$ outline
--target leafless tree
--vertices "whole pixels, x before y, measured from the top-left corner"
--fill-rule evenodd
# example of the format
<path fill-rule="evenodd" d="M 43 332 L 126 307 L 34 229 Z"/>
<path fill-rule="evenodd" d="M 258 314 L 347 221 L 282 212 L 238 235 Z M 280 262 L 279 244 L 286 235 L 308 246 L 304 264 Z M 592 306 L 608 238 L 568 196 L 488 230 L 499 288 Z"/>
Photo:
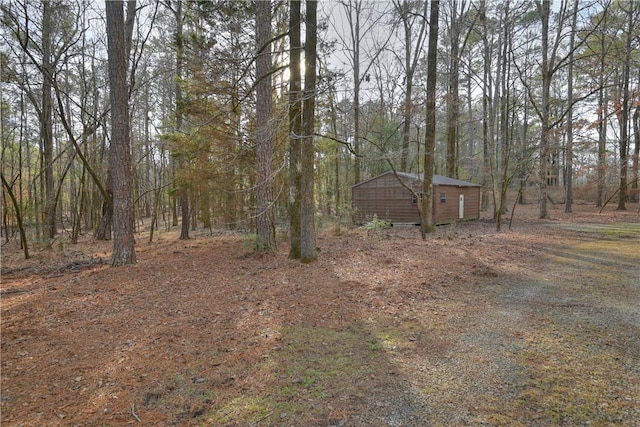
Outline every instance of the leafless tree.
<path fill-rule="evenodd" d="M 427 1 L 419 2 L 413 2 L 406 0 L 393 0 L 394 7 L 399 16 L 402 25 L 404 40 L 404 58 L 405 84 L 402 133 L 402 143 L 400 165 L 400 171 L 408 172 L 408 161 L 410 145 L 411 127 L 413 112 L 413 93 L 414 77 L 416 69 L 421 58 L 426 34 L 427 20 L 426 18 L 428 3 Z M 416 25 L 418 28 L 418 34 L 414 41 L 415 29 Z"/>

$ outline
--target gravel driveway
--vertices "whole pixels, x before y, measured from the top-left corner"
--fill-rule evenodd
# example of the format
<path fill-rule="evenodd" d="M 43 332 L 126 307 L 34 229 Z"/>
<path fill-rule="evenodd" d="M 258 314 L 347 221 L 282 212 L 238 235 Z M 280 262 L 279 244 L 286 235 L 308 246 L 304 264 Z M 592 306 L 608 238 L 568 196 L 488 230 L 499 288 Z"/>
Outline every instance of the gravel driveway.
<path fill-rule="evenodd" d="M 379 392 L 371 397 L 372 414 L 359 419 L 361 424 L 433 426 L 469 425 L 540 426 L 611 425 L 640 426 L 640 226 L 636 224 L 565 226 L 555 224 L 542 227 L 539 232 L 554 236 L 544 248 L 533 248 L 531 257 L 515 265 L 498 262 L 491 266 L 493 273 L 476 285 L 454 290 L 437 304 L 446 315 L 446 320 L 434 326 L 421 324 L 422 331 L 413 349 L 397 350 L 395 363 L 406 367 L 404 376 L 388 383 L 395 396 L 385 400 Z"/>

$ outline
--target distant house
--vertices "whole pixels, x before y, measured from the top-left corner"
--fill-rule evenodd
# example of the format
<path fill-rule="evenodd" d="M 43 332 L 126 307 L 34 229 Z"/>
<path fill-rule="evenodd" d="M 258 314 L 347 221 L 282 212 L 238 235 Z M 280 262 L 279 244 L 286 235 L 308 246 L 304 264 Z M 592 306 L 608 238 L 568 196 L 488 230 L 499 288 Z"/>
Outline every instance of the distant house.
<path fill-rule="evenodd" d="M 414 197 L 411 192 L 400 183 L 391 170 L 382 174 L 360 183 L 352 187 L 352 198 L 355 211 L 355 220 L 360 223 L 370 220 L 375 214 L 380 219 L 388 220 L 393 223 L 400 224 L 420 224 L 420 217 L 417 205 L 419 201 Z M 439 175 L 434 175 L 433 190 L 433 212 L 435 224 L 444 224 L 459 221 L 480 219 L 481 189 L 480 185 Z M 412 188 L 420 195 L 422 189 L 422 175 L 398 172 L 398 175 L 406 185 Z"/>

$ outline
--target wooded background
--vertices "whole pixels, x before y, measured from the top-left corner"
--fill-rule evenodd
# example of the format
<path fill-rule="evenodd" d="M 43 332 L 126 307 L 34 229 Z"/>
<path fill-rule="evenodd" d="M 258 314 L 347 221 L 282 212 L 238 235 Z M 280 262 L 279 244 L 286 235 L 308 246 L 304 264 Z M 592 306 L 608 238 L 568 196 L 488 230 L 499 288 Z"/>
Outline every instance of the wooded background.
<path fill-rule="evenodd" d="M 133 227 L 150 227 L 150 240 L 155 230 L 181 226 L 181 238 L 188 238 L 190 230 L 224 228 L 257 232 L 256 250 L 271 250 L 276 226 L 303 237 L 297 258 L 315 258 L 313 231 L 319 218 L 348 222 L 351 216 L 351 185 L 388 170 L 425 173 L 425 160 L 433 149 L 433 172 L 484 185 L 484 207 L 493 209 L 499 226 L 510 194 L 517 193 L 522 202 L 539 202 L 541 218 L 548 217 L 547 201 L 564 202 L 568 212 L 575 197 L 601 206 L 613 197 L 620 209 L 638 198 L 638 155 L 640 144 L 640 3 L 632 1 L 589 0 L 529 1 L 452 0 L 436 2 L 402 0 L 382 1 L 265 2 L 221 1 L 191 2 L 165 0 L 118 3 L 124 10 L 130 138 Z M 5 241 L 20 237 L 25 250 L 28 244 L 50 245 L 62 236 L 75 243 L 84 233 L 108 240 L 112 233 L 104 219 L 112 194 L 109 153 L 113 145 L 106 24 L 103 1 L 2 1 L 1 42 L 2 233 Z M 435 147 L 425 149 L 429 33 L 438 42 L 435 50 Z M 434 8 L 439 8 L 438 22 L 429 22 Z M 536 194 L 534 200 L 523 200 L 524 194 Z"/>

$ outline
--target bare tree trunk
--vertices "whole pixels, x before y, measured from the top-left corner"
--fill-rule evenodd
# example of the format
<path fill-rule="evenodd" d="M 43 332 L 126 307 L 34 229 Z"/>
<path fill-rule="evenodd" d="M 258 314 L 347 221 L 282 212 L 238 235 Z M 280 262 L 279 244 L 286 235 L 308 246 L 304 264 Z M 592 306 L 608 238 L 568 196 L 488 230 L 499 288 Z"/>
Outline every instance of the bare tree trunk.
<path fill-rule="evenodd" d="M 623 69 L 622 82 L 623 85 L 622 92 L 623 97 L 621 109 L 620 136 L 619 151 L 620 171 L 617 210 L 626 210 L 627 188 L 628 154 L 629 140 L 628 129 L 630 108 L 629 107 L 629 91 L 630 69 L 630 63 L 632 52 L 631 42 L 633 37 L 634 19 L 634 14 L 635 2 L 630 2 L 625 4 L 630 10 L 623 9 L 628 17 L 628 22 L 626 42 L 626 52 Z"/>
<path fill-rule="evenodd" d="M 238 206 L 238 194 L 239 184 L 238 182 L 241 178 L 242 174 L 238 166 L 231 164 L 228 169 L 228 177 L 225 188 L 226 195 L 224 200 L 225 208 L 225 220 L 230 229 L 234 230 L 237 226 Z M 238 92 L 232 93 L 232 120 L 234 127 L 234 135 L 237 141 L 242 141 L 244 130 L 242 126 L 242 107 L 238 98 Z M 238 81 L 234 77 L 234 82 Z"/>
<path fill-rule="evenodd" d="M 102 215 L 100 219 L 99 225 L 94 236 L 98 240 L 110 240 L 112 236 L 113 208 L 112 200 L 113 202 L 112 176 L 111 167 L 107 167 L 107 173 L 105 189 L 108 198 L 103 197 L 102 210 Z"/>
<path fill-rule="evenodd" d="M 424 42 L 424 37 L 426 30 L 426 19 L 421 19 L 420 31 L 413 50 L 412 37 L 413 22 L 415 22 L 416 14 L 411 9 L 412 4 L 405 0 L 401 4 L 398 0 L 394 0 L 394 5 L 396 10 L 399 14 L 403 25 L 404 33 L 405 55 L 404 60 L 406 84 L 404 102 L 402 140 L 400 167 L 401 171 L 408 172 L 408 160 L 410 149 L 410 139 L 413 104 L 412 105 L 413 89 L 413 80 Z M 424 11 L 421 11 L 426 17 L 428 2 L 424 1 Z"/>
<path fill-rule="evenodd" d="M 494 181 L 494 201 L 495 209 L 494 214 L 496 222 L 496 231 L 501 231 L 503 214 L 507 211 L 507 200 L 506 199 L 509 182 L 508 174 L 512 144 L 509 122 L 510 98 L 509 82 L 511 75 L 509 63 L 510 52 L 512 48 L 511 23 L 509 4 L 504 7 L 501 51 L 497 69 L 496 82 L 496 89 L 499 90 L 499 96 L 495 97 L 498 102 L 498 113 L 496 117 L 499 121 L 496 148 L 496 156 L 495 167 L 492 171 L 492 177 L 495 176 Z"/>
<path fill-rule="evenodd" d="M 549 62 L 549 32 L 550 6 L 550 0 L 544 0 L 537 3 L 542 22 L 542 62 L 541 66 L 542 80 L 541 119 L 541 129 L 539 177 L 539 218 L 543 219 L 548 217 L 547 204 L 550 155 L 550 88 L 552 75 Z"/>
<path fill-rule="evenodd" d="M 596 207 L 602 207 L 604 202 L 605 185 L 606 155 L 607 109 L 607 105 L 605 101 L 604 90 L 604 68 L 605 64 L 604 59 L 604 49 L 600 61 L 600 85 L 598 91 L 598 144 L 597 149 L 598 153 L 597 168 L 597 184 Z"/>
<path fill-rule="evenodd" d="M 293 259 L 301 259 L 301 254 L 300 203 L 301 203 L 300 184 L 301 167 L 300 162 L 300 153 L 302 130 L 301 104 L 302 86 L 300 63 L 301 52 L 300 19 L 301 0 L 291 0 L 290 5 L 290 22 L 289 26 L 290 48 L 290 78 L 289 107 L 290 169 L 290 202 L 289 206 L 290 222 L 290 248 L 289 257 Z"/>
<path fill-rule="evenodd" d="M 129 100 L 127 82 L 127 47 L 122 3 L 115 1 L 105 1 L 106 11 L 108 54 L 109 80 L 112 118 L 111 143 L 109 154 L 109 162 L 112 173 L 114 244 L 112 258 L 112 266 L 118 266 L 136 264 L 135 242 L 133 228 L 134 224 L 132 190 L 132 177 L 130 145 Z"/>
<path fill-rule="evenodd" d="M 525 159 L 528 155 L 528 145 L 529 137 L 528 139 L 529 119 L 529 104 L 525 104 L 522 121 L 521 130 L 521 144 L 522 142 L 520 158 Z M 522 169 L 518 171 L 519 186 L 518 199 L 518 204 L 523 204 L 527 203 L 524 189 L 526 182 L 530 173 Z M 513 212 L 512 210 L 511 217 L 513 217 Z"/>
<path fill-rule="evenodd" d="M 72 228 L 71 241 L 74 245 L 78 243 L 78 238 L 80 234 L 82 225 L 82 218 L 84 214 L 85 189 L 86 177 L 86 168 L 83 167 L 82 172 L 79 183 L 79 187 L 77 199 L 75 206 L 73 207 L 74 211 L 74 220 Z"/>
<path fill-rule="evenodd" d="M 170 194 L 170 204 L 171 204 L 170 208 L 171 226 L 176 228 L 178 225 L 178 200 L 175 194 Z M 171 165 L 171 171 L 172 179 L 175 184 L 176 178 L 176 164 L 172 160 Z"/>
<path fill-rule="evenodd" d="M 640 144 L 640 104 L 636 106 L 636 108 L 633 117 L 633 122 L 635 141 L 634 153 L 633 157 L 632 176 L 632 190 L 630 193 L 630 200 L 633 202 L 639 202 L 638 186 L 639 172 Z"/>
<path fill-rule="evenodd" d="M 19 150 L 20 154 L 19 166 L 21 175 L 20 184 L 18 189 L 19 193 L 18 201 L 20 206 L 25 206 L 23 203 L 23 190 L 22 175 L 24 160 L 26 160 L 27 168 L 27 179 L 30 179 L 30 163 L 29 159 L 30 157 L 29 142 L 24 138 L 24 134 L 26 127 L 26 115 L 24 97 L 24 95 L 21 91 L 20 98 L 20 146 Z M 28 192 L 26 205 L 28 207 L 31 202 L 30 191 L 30 185 L 26 185 L 29 189 Z M 25 142 L 25 152 L 26 156 L 23 157 L 23 148 L 22 143 Z M 29 221 L 29 217 L 27 215 L 27 221 Z"/>
<path fill-rule="evenodd" d="M 305 28 L 306 32 L 305 49 L 305 82 L 303 108 L 303 138 L 301 142 L 301 200 L 300 213 L 301 235 L 301 262 L 309 262 L 316 259 L 315 213 L 314 186 L 314 159 L 315 151 L 314 147 L 315 113 L 316 69 L 317 55 L 316 51 L 317 41 L 317 0 L 306 0 L 306 13 Z"/>
<path fill-rule="evenodd" d="M 426 113 L 425 136 L 424 169 L 422 207 L 420 212 L 421 216 L 421 237 L 426 240 L 426 234 L 434 231 L 433 204 L 433 180 L 434 170 L 436 115 L 436 107 L 435 103 L 436 91 L 437 51 L 439 10 L 439 0 L 432 0 L 431 4 L 429 28 L 429 39 L 427 59 Z"/>
<path fill-rule="evenodd" d="M 483 29 L 482 33 L 483 47 L 483 86 L 482 107 L 483 111 L 482 126 L 483 153 L 482 172 L 482 177 L 483 183 L 481 207 L 483 211 L 487 211 L 489 204 L 489 183 L 490 179 L 489 164 L 489 117 L 491 89 L 490 68 L 491 61 L 490 46 L 488 35 L 488 30 L 486 14 L 486 0 L 481 0 L 479 7 L 479 15 L 480 23 Z"/>
<path fill-rule="evenodd" d="M 403 137 L 401 150 L 400 171 L 407 172 L 410 143 L 410 132 L 412 112 L 412 99 L 413 77 L 413 71 L 411 68 L 411 27 L 408 25 L 406 13 L 403 13 L 402 17 L 405 36 L 405 53 L 406 83 L 404 105 L 403 132 L 402 138 Z M 404 8 L 401 12 L 405 12 Z M 407 3 L 405 2 L 403 6 Z"/>
<path fill-rule="evenodd" d="M 468 115 L 467 122 L 467 130 L 468 138 L 466 146 L 466 160 L 465 164 L 467 171 L 467 177 L 472 177 L 477 176 L 477 169 L 474 160 L 475 155 L 474 153 L 477 133 L 476 130 L 476 125 L 477 121 L 474 114 L 474 98 L 472 95 L 472 78 L 469 77 L 475 72 L 471 62 L 476 53 L 469 49 L 469 56 L 467 64 L 467 85 L 466 89 L 467 97 L 467 111 Z"/>
<path fill-rule="evenodd" d="M 353 147 L 354 161 L 354 182 L 357 183 L 361 181 L 361 173 L 362 163 L 360 154 L 361 150 L 360 108 L 360 91 L 361 81 L 360 58 L 360 51 L 361 33 L 360 22 L 363 0 L 349 0 L 345 2 L 341 2 L 345 10 L 345 14 L 349 25 L 351 46 L 349 46 L 350 56 L 352 63 L 352 76 L 354 85 L 353 100 L 353 108 L 354 130 L 353 139 L 354 143 Z"/>
<path fill-rule="evenodd" d="M 114 215 L 114 197 L 113 166 L 111 158 L 112 151 L 110 146 L 105 189 L 100 188 L 103 197 L 102 208 L 102 215 L 94 236 L 98 240 L 108 240 L 112 239 Z M 129 0 L 127 3 L 127 11 L 128 13 L 126 26 L 124 20 L 124 12 L 119 12 L 123 15 L 122 30 L 124 39 L 122 44 L 124 51 L 125 62 L 123 66 L 125 75 L 124 80 L 126 90 L 127 116 L 128 114 L 128 102 L 129 92 L 127 87 L 127 69 L 128 57 L 131 46 L 131 40 L 133 28 L 136 5 L 136 0 Z M 95 183 L 100 187 L 98 180 L 87 162 L 83 161 L 84 166 L 90 173 Z M 130 124 L 127 119 L 127 137 L 128 145 L 130 145 Z M 96 88 L 94 99 L 95 105 L 94 117 L 97 111 L 97 105 L 98 93 Z M 92 59 L 92 67 L 94 79 L 94 84 L 98 85 L 95 80 L 95 66 Z M 131 169 L 130 152 L 129 155 L 129 173 L 131 176 Z M 131 207 L 132 211 L 132 221 L 131 228 L 133 232 L 133 207 Z M 113 104 L 111 108 L 112 116 L 112 128 L 113 126 Z M 76 146 L 76 150 L 81 159 L 80 150 Z M 68 129 L 69 138 L 73 137 Z M 122 4 L 120 4 L 118 9 L 122 9 Z M 115 0 L 111 0 L 104 3 L 106 4 Z M 111 98 L 111 102 L 113 103 L 113 98 Z"/>
<path fill-rule="evenodd" d="M 451 7 L 450 40 L 449 81 L 447 99 L 447 138 L 446 161 L 446 176 L 457 178 L 457 139 L 459 108 L 459 64 L 460 48 L 459 44 L 460 32 L 460 23 L 457 16 L 459 6 L 457 0 L 452 0 Z M 464 9 L 464 1 L 462 6 Z"/>
<path fill-rule="evenodd" d="M 272 81 L 271 74 L 272 70 L 271 41 L 271 1 L 257 1 L 256 6 L 256 46 L 257 50 L 256 67 L 256 103 L 257 149 L 257 168 L 256 187 L 257 191 L 256 222 L 256 251 L 260 253 L 276 250 L 275 230 L 273 210 L 273 176 L 272 166 L 273 158 L 274 136 L 272 118 Z"/>
<path fill-rule="evenodd" d="M 176 132 L 180 133 L 183 126 L 183 111 L 182 86 L 184 53 L 182 6 L 183 2 L 179 0 L 175 2 L 177 7 L 173 11 L 176 21 L 175 41 L 176 47 L 176 83 L 175 87 L 176 97 Z M 178 196 L 181 214 L 181 230 L 180 239 L 184 240 L 189 239 L 190 221 L 190 209 L 188 193 L 189 186 L 183 177 L 178 186 Z M 177 157 L 177 165 L 178 169 L 183 169 L 185 161 L 182 154 Z"/>
<path fill-rule="evenodd" d="M 356 10 L 355 23 L 351 23 L 352 38 L 353 60 L 354 97 L 353 103 L 354 117 L 354 183 L 358 184 L 361 180 L 361 170 L 362 164 L 360 155 L 361 151 L 360 108 L 360 88 L 361 84 L 360 71 L 360 25 L 359 21 L 360 17 L 360 0 L 356 0 Z M 351 17 L 351 13 L 347 16 Z"/>
<path fill-rule="evenodd" d="M 44 213 L 45 237 L 49 239 L 53 239 L 57 231 L 56 224 L 56 203 L 54 186 L 53 163 L 53 142 L 52 119 L 52 89 L 51 80 L 53 76 L 53 65 L 51 61 L 51 50 L 52 46 L 51 33 L 52 28 L 51 5 L 50 1 L 43 1 L 42 44 L 42 71 L 43 75 L 42 92 L 42 102 L 41 135 L 43 145 L 45 189 L 45 206 Z"/>
<path fill-rule="evenodd" d="M 16 219 L 19 230 L 20 236 L 21 246 L 24 252 L 25 259 L 30 259 L 27 242 L 25 230 L 22 219 L 22 213 L 20 207 L 12 189 L 12 188 L 6 180 L 3 174 L 0 173 L 1 181 L 7 192 L 12 202 L 16 215 Z M 5 223 L 5 231 L 8 241 L 8 234 L 9 232 Z"/>
<path fill-rule="evenodd" d="M 151 159 L 154 157 L 150 137 L 150 103 L 149 104 L 150 99 L 149 88 L 145 87 L 144 108 L 144 149 L 146 153 L 145 157 L 144 174 L 143 182 L 144 182 L 145 189 L 148 193 L 144 196 L 144 218 L 151 218 L 151 207 L 153 203 L 153 194 L 151 190 L 153 188 Z"/>
<path fill-rule="evenodd" d="M 605 41 L 606 39 L 604 35 L 600 35 L 599 58 L 598 107 L 597 111 L 598 115 L 597 121 L 598 125 L 598 139 L 597 150 L 598 154 L 597 165 L 597 184 L 596 207 L 602 207 L 604 202 L 605 184 L 606 156 L 606 141 L 607 125 L 606 121 L 607 113 L 607 106 L 605 100 L 605 77 L 606 55 Z M 603 22 L 607 20 L 608 7 L 603 9 Z"/>
<path fill-rule="evenodd" d="M 340 165 L 341 148 L 340 144 L 336 144 L 335 151 L 334 176 L 334 207 L 335 215 L 339 215 L 341 211 Z M 329 110 L 331 129 L 332 133 L 335 138 L 338 138 L 337 111 L 336 113 L 335 100 L 336 96 L 335 92 L 335 88 L 332 84 L 329 88 Z"/>
<path fill-rule="evenodd" d="M 566 161 L 565 198 L 565 213 L 572 213 L 573 193 L 573 109 L 573 79 L 574 57 L 575 35 L 577 30 L 576 26 L 578 6 L 579 6 L 578 0 L 574 0 L 572 19 L 572 29 L 570 39 L 570 54 L 568 68 L 568 98 L 567 102 L 569 107 L 567 118 L 568 123 L 567 132 L 567 140 L 565 157 Z"/>

